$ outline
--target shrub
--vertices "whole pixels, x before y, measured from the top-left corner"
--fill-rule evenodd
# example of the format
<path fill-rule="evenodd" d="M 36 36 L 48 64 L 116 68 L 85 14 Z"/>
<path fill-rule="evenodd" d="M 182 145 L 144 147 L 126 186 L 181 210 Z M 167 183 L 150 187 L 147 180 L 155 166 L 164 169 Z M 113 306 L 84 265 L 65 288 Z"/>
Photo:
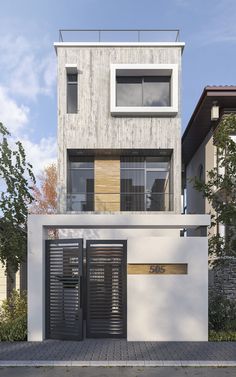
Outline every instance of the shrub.
<path fill-rule="evenodd" d="M 236 303 L 226 298 L 221 295 L 217 295 L 210 299 L 209 304 L 209 330 L 219 331 L 222 330 L 227 332 L 228 331 L 236 331 Z"/>
<path fill-rule="evenodd" d="M 0 341 L 15 341 L 26 340 L 27 336 L 27 297 L 25 292 L 21 293 L 14 289 L 9 298 L 3 301 L 2 306 L 0 310 Z"/>
<path fill-rule="evenodd" d="M 230 331 L 218 331 L 210 330 L 209 333 L 209 341 L 236 341 L 236 332 Z"/>

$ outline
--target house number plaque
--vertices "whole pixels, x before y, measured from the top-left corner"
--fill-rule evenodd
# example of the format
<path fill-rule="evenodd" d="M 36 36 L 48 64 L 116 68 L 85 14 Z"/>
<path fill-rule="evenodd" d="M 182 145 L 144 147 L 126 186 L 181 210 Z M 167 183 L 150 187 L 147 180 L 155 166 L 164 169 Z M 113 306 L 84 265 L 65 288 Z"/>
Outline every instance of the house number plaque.
<path fill-rule="evenodd" d="M 187 264 L 177 263 L 179 264 L 156 264 L 150 263 L 152 264 L 128 264 L 128 266 L 127 270 L 128 274 L 149 274 L 153 275 L 157 274 L 162 275 L 169 274 L 167 275 L 178 274 L 187 274 Z"/>

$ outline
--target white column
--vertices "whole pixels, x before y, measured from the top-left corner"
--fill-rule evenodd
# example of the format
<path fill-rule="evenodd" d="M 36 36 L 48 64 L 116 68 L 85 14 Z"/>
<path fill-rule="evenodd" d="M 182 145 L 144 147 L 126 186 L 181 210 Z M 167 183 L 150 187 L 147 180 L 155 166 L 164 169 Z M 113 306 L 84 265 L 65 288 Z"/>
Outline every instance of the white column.
<path fill-rule="evenodd" d="M 34 220 L 30 215 L 28 223 L 28 341 L 42 341 L 45 337 L 45 247 L 46 231 L 43 227 L 41 221 L 34 217 Z"/>

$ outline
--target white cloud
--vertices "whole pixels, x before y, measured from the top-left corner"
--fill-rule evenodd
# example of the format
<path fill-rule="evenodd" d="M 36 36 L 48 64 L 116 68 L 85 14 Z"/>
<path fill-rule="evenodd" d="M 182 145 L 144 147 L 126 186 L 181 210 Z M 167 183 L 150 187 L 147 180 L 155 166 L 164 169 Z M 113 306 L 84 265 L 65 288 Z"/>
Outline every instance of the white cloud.
<path fill-rule="evenodd" d="M 55 137 L 43 138 L 37 143 L 35 143 L 28 139 L 28 137 L 22 137 L 20 140 L 22 143 L 24 147 L 26 154 L 27 161 L 29 161 L 32 165 L 35 176 L 37 176 L 45 167 L 46 166 L 51 163 L 56 162 L 56 155 L 57 147 Z"/>
<path fill-rule="evenodd" d="M 41 46 L 37 43 L 29 43 L 25 37 L 19 36 L 8 36 L 1 38 L 1 44 L 0 67 L 2 73 L 1 78 L 3 84 L 8 87 L 10 93 L 21 96 L 26 99 L 35 101 L 38 95 L 51 95 L 54 88 L 56 77 L 56 60 L 53 49 L 48 50 L 48 44 L 46 51 L 43 41 Z"/>
<path fill-rule="evenodd" d="M 17 134 L 28 122 L 29 112 L 29 108 L 26 106 L 22 105 L 18 105 L 9 95 L 7 89 L 0 86 L 0 122 L 4 124 L 7 127 L 9 131 L 14 133 Z"/>
<path fill-rule="evenodd" d="M 54 52 L 48 41 L 43 40 L 39 43 L 34 43 L 30 40 L 22 36 L 5 35 L 1 37 L 1 43 L 0 66 L 1 73 L 0 80 L 0 120 L 14 136 L 10 139 L 10 143 L 20 140 L 25 148 L 27 161 L 32 164 L 35 176 L 48 164 L 56 161 L 56 139 L 53 137 L 44 137 L 37 141 L 32 141 L 30 137 L 30 117 L 32 109 L 30 113 L 30 102 L 39 100 L 38 96 L 52 96 L 56 80 L 56 60 Z"/>

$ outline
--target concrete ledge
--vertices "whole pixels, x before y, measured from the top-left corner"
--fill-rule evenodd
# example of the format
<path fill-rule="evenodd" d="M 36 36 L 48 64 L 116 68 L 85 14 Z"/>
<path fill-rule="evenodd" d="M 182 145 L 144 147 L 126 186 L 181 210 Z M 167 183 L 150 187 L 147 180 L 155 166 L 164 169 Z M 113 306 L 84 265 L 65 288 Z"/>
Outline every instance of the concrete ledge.
<path fill-rule="evenodd" d="M 111 228 L 131 228 L 129 229 L 138 228 L 143 228 L 172 229 L 181 229 L 185 227 L 191 228 L 195 228 L 203 226 L 210 226 L 210 215 L 201 214 L 197 215 L 189 214 L 185 215 L 179 214 L 172 214 L 168 213 L 164 214 L 123 214 L 119 213 L 113 214 L 99 214 L 96 213 L 92 214 L 65 214 L 43 215 L 28 215 L 29 233 L 37 227 L 41 228 L 42 227 L 46 228 L 50 227 L 63 228 Z"/>

